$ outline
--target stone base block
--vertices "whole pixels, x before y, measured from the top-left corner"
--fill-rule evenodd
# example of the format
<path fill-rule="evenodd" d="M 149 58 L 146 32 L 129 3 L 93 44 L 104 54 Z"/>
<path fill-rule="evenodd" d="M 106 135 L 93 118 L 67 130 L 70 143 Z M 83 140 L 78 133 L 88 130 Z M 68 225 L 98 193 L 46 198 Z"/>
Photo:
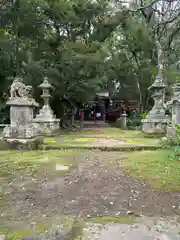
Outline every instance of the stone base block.
<path fill-rule="evenodd" d="M 58 119 L 57 121 L 45 122 L 35 122 L 35 126 L 38 131 L 38 134 L 41 135 L 53 135 L 57 133 L 58 133 L 59 129 L 60 129 L 59 124 L 60 121 Z"/>
<path fill-rule="evenodd" d="M 31 139 L 37 136 L 37 130 L 33 124 L 29 124 L 25 125 L 19 125 L 13 126 L 9 125 L 4 128 L 3 130 L 3 134 L 2 134 L 4 138 L 15 139 Z"/>
<path fill-rule="evenodd" d="M 162 119 L 153 120 L 146 119 L 142 120 L 142 131 L 146 133 L 162 134 L 166 134 L 167 130 L 167 126 L 169 122 L 168 120 L 164 119 L 160 120 Z"/>
<path fill-rule="evenodd" d="M 33 150 L 40 149 L 42 147 L 43 143 L 43 138 L 41 137 L 33 137 L 35 138 L 25 139 L 8 138 L 3 138 L 5 142 L 10 149 L 24 149 Z"/>
<path fill-rule="evenodd" d="M 176 138 L 176 131 L 175 127 L 171 126 L 167 126 L 167 137 L 172 138 Z"/>
<path fill-rule="evenodd" d="M 125 130 L 126 128 L 127 130 L 127 115 L 126 114 L 122 114 L 116 121 L 116 126 L 118 126 L 120 128 Z"/>

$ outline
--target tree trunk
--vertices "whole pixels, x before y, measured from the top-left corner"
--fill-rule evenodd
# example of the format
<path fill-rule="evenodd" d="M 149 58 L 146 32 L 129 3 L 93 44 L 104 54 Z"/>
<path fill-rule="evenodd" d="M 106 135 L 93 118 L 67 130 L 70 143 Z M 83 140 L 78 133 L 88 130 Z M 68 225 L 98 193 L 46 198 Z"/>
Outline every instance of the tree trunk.
<path fill-rule="evenodd" d="M 75 125 L 75 119 L 76 109 L 74 107 L 72 110 L 71 122 L 72 126 Z"/>

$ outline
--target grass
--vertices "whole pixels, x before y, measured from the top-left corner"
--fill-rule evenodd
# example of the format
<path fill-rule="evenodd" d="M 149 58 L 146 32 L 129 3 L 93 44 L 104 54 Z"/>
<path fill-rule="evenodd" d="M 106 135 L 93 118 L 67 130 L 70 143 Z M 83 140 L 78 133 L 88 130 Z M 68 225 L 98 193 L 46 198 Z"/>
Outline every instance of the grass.
<path fill-rule="evenodd" d="M 7 240 L 16 240 L 23 239 L 23 238 L 28 236 L 29 237 L 33 236 L 34 235 L 31 229 L 26 229 L 16 230 L 9 233 L 7 229 L 6 230 L 2 229 L 2 231 L 0 228 L 0 235 L 7 235 L 5 236 L 9 239 Z"/>
<path fill-rule="evenodd" d="M 160 150 L 158 151 L 145 151 L 129 153 L 125 153 L 124 157 L 128 157 L 127 158 L 124 164 L 124 165 L 128 172 L 137 176 L 142 179 L 147 180 L 151 183 L 154 188 L 160 188 L 166 190 L 176 191 L 180 191 L 180 162 L 171 160 L 170 155 L 170 150 Z"/>
<path fill-rule="evenodd" d="M 39 236 L 41 233 L 45 233 L 47 231 L 54 229 L 53 224 L 58 225 L 65 229 L 66 229 L 70 230 L 72 234 L 71 239 L 77 239 L 77 235 L 78 236 L 82 234 L 82 229 L 85 225 L 81 219 L 74 219 L 73 217 L 61 216 L 57 218 L 55 222 L 51 222 L 51 219 L 47 220 L 46 219 L 46 223 L 42 223 L 42 221 L 38 221 L 34 226 L 34 229 L 31 228 L 33 227 L 29 225 L 29 227 L 17 226 L 13 227 L 7 226 L 8 227 L 4 226 L 5 227 L 0 226 L 0 235 L 4 235 L 6 236 L 8 240 L 17 240 L 26 238 L 31 239 L 31 237 Z"/>
<path fill-rule="evenodd" d="M 153 146 L 158 144 L 158 139 L 143 138 L 143 137 L 134 136 L 130 139 L 130 135 L 126 135 L 112 136 L 108 135 L 106 136 L 102 136 L 94 137 L 90 135 L 84 133 L 84 137 L 80 135 L 81 136 L 75 135 L 77 136 L 71 135 L 59 136 L 55 138 L 48 138 L 48 137 L 44 139 L 44 146 L 53 147 L 78 147 L 87 147 L 91 145 L 91 144 L 96 145 L 96 142 L 100 140 L 100 141 L 117 140 L 117 142 L 116 146 L 114 146 L 114 142 L 112 146 L 112 147 L 125 147 L 131 145 L 136 146 L 141 146 L 148 145 Z M 106 143 L 102 143 L 102 146 L 106 147 L 105 146 Z M 109 143 L 107 147 L 110 147 Z M 123 142 L 125 144 L 122 144 L 122 140 Z"/>
<path fill-rule="evenodd" d="M 108 223 L 115 223 L 128 224 L 133 223 L 135 222 L 135 218 L 133 217 L 113 217 L 115 218 L 111 217 L 97 217 L 89 219 L 90 222 L 93 223 L 107 224 Z"/>
<path fill-rule="evenodd" d="M 4 151 L 0 151 L 0 179 L 4 177 L 12 177 L 15 175 L 20 175 L 21 171 L 24 175 L 32 175 L 37 172 L 40 168 L 45 167 L 52 169 L 55 169 L 55 164 L 67 165 L 71 168 L 75 163 L 71 156 L 76 152 L 74 152 L 69 150 L 67 151 L 54 150 L 50 151 L 22 151 L 6 150 Z"/>
<path fill-rule="evenodd" d="M 94 135 L 102 134 L 107 135 L 105 134 L 110 135 L 117 135 L 121 134 L 130 135 L 141 135 L 141 132 L 140 131 L 130 130 L 124 130 L 117 128 L 112 127 L 109 127 L 105 128 L 99 128 L 87 129 L 83 129 L 83 130 L 71 133 L 68 135 L 81 135 L 85 134 L 90 135 L 96 134 Z"/>

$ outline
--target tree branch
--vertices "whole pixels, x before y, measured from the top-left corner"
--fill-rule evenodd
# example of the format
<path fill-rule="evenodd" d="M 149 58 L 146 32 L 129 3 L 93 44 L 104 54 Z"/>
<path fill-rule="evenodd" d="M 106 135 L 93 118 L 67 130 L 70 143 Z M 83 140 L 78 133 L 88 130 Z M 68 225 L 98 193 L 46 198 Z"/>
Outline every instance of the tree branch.
<path fill-rule="evenodd" d="M 135 9 L 128 9 L 131 11 L 136 12 L 147 8 L 151 7 L 158 2 L 162 0 L 153 0 L 153 1 L 145 5 L 141 5 L 139 8 Z M 124 3 L 128 4 L 131 2 L 127 1 L 119 1 L 120 3 Z M 163 1 L 167 1 L 169 0 L 165 0 Z M 142 4 L 142 1 L 141 2 Z"/>
<path fill-rule="evenodd" d="M 167 48 L 170 48 L 170 46 L 174 38 L 180 31 L 180 26 L 176 28 L 170 35 L 168 39 Z"/>
<path fill-rule="evenodd" d="M 173 23 L 180 15 L 180 8 L 179 11 L 177 15 L 172 18 L 171 19 L 160 22 L 158 25 L 166 25 L 170 23 Z"/>

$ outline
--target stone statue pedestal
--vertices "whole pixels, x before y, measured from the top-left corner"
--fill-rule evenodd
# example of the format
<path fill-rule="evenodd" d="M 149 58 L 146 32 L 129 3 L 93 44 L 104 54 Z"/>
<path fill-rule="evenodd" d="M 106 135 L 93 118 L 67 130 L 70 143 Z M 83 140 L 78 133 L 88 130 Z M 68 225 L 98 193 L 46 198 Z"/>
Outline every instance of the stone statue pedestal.
<path fill-rule="evenodd" d="M 34 108 L 38 106 L 34 99 L 26 97 L 18 97 L 16 98 L 11 98 L 7 101 L 7 105 L 10 106 L 10 125 L 5 127 L 3 131 L 3 138 L 7 144 L 15 148 L 20 146 L 21 145 L 25 147 L 26 146 L 32 148 L 37 147 L 35 146 L 43 141 L 39 138 L 37 134 L 37 130 L 33 123 L 32 122 L 33 116 L 33 112 Z"/>
<path fill-rule="evenodd" d="M 52 87 L 49 83 L 47 78 L 45 76 L 43 83 L 39 86 L 42 90 L 42 94 L 41 96 L 44 101 L 44 105 L 43 106 L 40 110 L 35 119 L 33 119 L 33 121 L 38 129 L 38 133 L 41 135 L 51 135 L 57 133 L 58 133 L 59 127 L 60 119 L 57 119 L 52 110 L 49 104 L 49 100 L 51 96 L 49 92 Z"/>
<path fill-rule="evenodd" d="M 33 112 L 34 108 L 38 106 L 38 105 L 32 96 L 32 88 L 31 86 L 27 86 L 23 83 L 22 79 L 17 77 L 18 78 L 15 78 L 11 86 L 10 93 L 10 97 L 8 100 L 6 104 L 11 107 L 10 108 L 10 125 L 6 126 L 3 130 L 3 138 L 6 143 L 11 147 L 16 148 L 21 147 L 25 147 L 36 148 L 37 146 L 38 145 L 42 143 L 42 139 L 38 137 L 36 128 L 32 122 L 33 116 Z"/>

